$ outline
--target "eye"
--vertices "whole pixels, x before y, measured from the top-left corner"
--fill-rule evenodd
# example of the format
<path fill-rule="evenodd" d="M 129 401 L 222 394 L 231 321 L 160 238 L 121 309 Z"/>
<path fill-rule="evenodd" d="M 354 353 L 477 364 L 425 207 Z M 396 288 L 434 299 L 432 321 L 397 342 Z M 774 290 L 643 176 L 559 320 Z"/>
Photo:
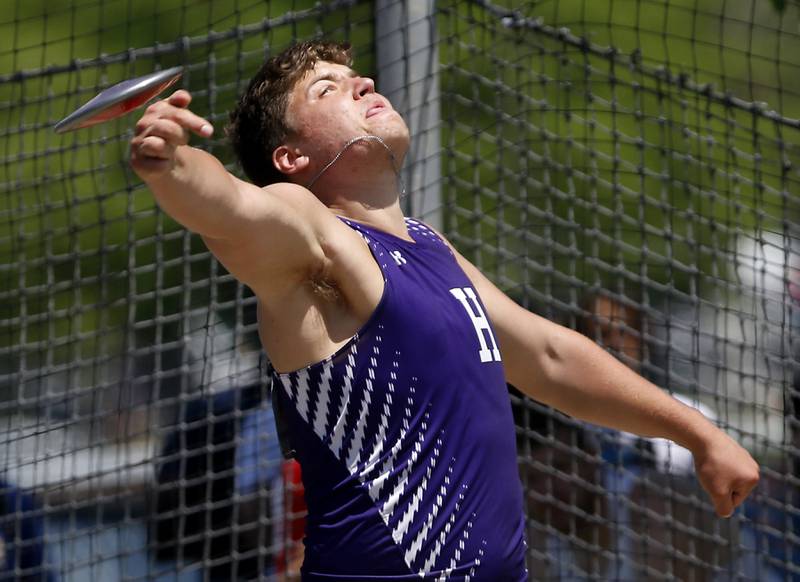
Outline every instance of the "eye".
<path fill-rule="evenodd" d="M 332 91 L 333 91 L 334 87 L 335 86 L 329 85 L 323 87 L 323 88 L 320 92 L 320 96 L 323 96 Z"/>

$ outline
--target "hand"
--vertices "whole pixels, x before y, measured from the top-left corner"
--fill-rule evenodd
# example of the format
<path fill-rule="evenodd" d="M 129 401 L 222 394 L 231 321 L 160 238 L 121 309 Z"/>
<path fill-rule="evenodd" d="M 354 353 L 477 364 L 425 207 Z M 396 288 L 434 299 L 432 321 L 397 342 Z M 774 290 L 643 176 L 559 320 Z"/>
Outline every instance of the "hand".
<path fill-rule="evenodd" d="M 736 507 L 741 504 L 758 482 L 759 478 L 759 467 L 747 451 L 721 430 L 716 429 L 710 440 L 699 453 L 695 453 L 695 468 L 700 483 L 710 496 L 719 517 L 730 517 Z"/>
<path fill-rule="evenodd" d="M 213 127 L 209 122 L 190 111 L 188 107 L 192 99 L 190 93 L 184 90 L 178 90 L 165 100 L 158 101 L 147 108 L 135 127 L 135 134 L 130 143 L 131 165 L 138 175 L 146 181 L 164 174 L 173 169 L 175 162 L 175 156 L 178 146 L 187 145 L 191 133 L 207 138 L 213 134 Z"/>

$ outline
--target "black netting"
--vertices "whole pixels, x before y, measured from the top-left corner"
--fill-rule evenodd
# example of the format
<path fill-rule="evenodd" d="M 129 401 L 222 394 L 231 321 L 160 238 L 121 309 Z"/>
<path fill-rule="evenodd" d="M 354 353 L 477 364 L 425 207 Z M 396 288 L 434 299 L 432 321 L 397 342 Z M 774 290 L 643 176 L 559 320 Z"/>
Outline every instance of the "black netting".
<path fill-rule="evenodd" d="M 361 66 L 373 69 L 373 8 L 371 2 L 134 0 L 6 2 L 0 21 L 0 109 L 2 120 L 0 186 L 0 473 L 3 528 L 0 579 L 53 580 L 234 580 L 282 570 L 291 558 L 295 516 L 284 508 L 293 481 L 279 454 L 267 391 L 267 375 L 257 339 L 254 297 L 215 262 L 202 243 L 158 210 L 150 193 L 128 167 L 127 150 L 135 116 L 69 134 L 55 135 L 52 125 L 109 84 L 174 65 L 185 68 L 180 85 L 193 93 L 193 109 L 214 122 L 219 131 L 203 145 L 235 169 L 222 132 L 230 107 L 264 59 L 298 39 L 327 36 L 350 40 Z"/>
<path fill-rule="evenodd" d="M 716 519 L 683 451 L 661 442 L 602 430 L 559 416 L 523 398 L 515 397 L 522 473 L 528 497 L 531 572 L 544 579 L 800 579 L 798 467 L 797 330 L 800 319 L 797 289 L 800 260 L 800 176 L 797 169 L 800 102 L 797 7 L 757 2 L 641 2 L 442 2 L 440 32 L 443 163 L 442 191 L 447 231 L 457 246 L 511 296 L 533 310 L 591 336 L 645 376 L 705 412 L 750 449 L 762 462 L 765 474 L 757 493 L 731 521 Z"/>

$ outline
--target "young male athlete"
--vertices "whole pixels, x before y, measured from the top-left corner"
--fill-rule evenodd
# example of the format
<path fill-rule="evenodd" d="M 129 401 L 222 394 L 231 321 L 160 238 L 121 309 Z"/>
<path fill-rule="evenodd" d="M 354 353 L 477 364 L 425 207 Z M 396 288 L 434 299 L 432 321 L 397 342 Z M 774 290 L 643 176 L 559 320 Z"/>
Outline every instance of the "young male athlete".
<path fill-rule="evenodd" d="M 398 170 L 409 144 L 408 126 L 385 98 L 375 92 L 374 82 L 354 72 L 346 46 L 316 42 L 297 45 L 266 63 L 253 79 L 232 116 L 230 139 L 252 184 L 235 178 L 211 155 L 188 146 L 190 132 L 208 138 L 212 125 L 189 110 L 190 96 L 185 90 L 149 107 L 137 124 L 131 144 L 131 163 L 166 212 L 203 238 L 215 256 L 259 297 L 261 340 L 275 368 L 275 396 L 287 419 L 291 444 L 302 467 L 308 510 L 304 580 L 478 580 L 490 582 L 526 580 L 522 495 L 516 460 L 514 427 L 506 387 L 506 379 L 532 397 L 579 418 L 630 432 L 673 439 L 693 451 L 698 473 L 719 514 L 727 517 L 757 483 L 759 469 L 748 453 L 699 414 L 663 393 L 580 335 L 531 314 L 512 302 L 429 226 L 403 216 L 399 205 Z"/>

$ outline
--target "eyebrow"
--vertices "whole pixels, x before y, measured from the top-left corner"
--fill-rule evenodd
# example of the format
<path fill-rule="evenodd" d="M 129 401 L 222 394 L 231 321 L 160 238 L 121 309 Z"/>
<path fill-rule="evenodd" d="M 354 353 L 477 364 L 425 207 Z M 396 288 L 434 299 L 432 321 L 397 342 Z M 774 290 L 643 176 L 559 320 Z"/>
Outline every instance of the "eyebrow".
<path fill-rule="evenodd" d="M 345 78 L 353 78 L 359 76 L 356 72 L 351 69 L 348 72 L 346 76 L 336 71 L 330 71 L 319 75 L 315 77 L 309 82 L 308 89 L 309 91 L 317 82 L 327 80 L 336 82 Z"/>

